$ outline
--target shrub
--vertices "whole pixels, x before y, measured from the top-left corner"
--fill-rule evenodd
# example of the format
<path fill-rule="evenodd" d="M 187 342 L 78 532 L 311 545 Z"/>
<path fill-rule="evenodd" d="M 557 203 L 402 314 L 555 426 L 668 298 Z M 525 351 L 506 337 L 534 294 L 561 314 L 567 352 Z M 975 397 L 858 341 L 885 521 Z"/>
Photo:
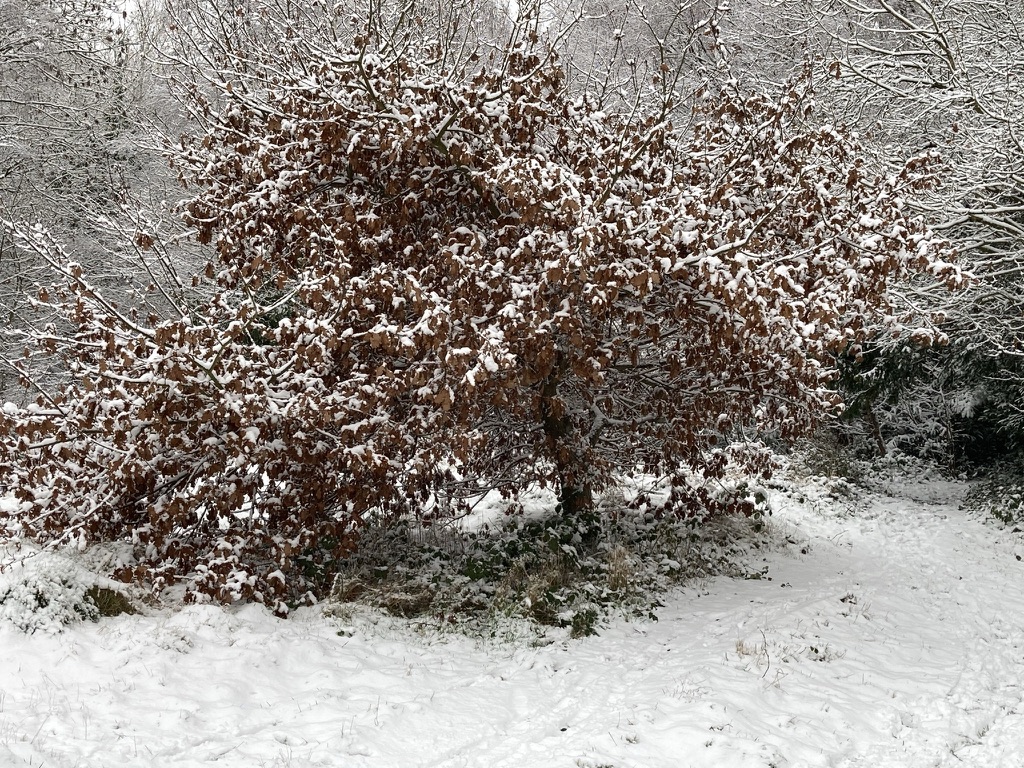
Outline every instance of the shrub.
<path fill-rule="evenodd" d="M 966 495 L 963 502 L 964 507 L 982 512 L 1002 524 L 1015 529 L 1024 529 L 1024 462 L 1020 456 L 1015 456 L 989 467 L 985 475 L 975 481 Z"/>
<path fill-rule="evenodd" d="M 30 556 L 6 565 L 0 575 L 0 619 L 27 633 L 41 632 L 54 633 L 62 631 L 66 625 L 84 620 L 96 620 L 100 614 L 95 602 L 88 595 L 89 586 L 81 571 L 60 557 L 45 554 Z"/>
<path fill-rule="evenodd" d="M 625 98 L 570 88 L 557 52 L 537 32 L 542 12 L 521 13 L 506 45 L 490 46 L 472 25 L 432 40 L 411 16 L 388 19 L 385 3 L 351 29 L 312 9 L 293 19 L 283 5 L 195 5 L 215 17 L 188 28 L 214 50 L 215 71 L 197 71 L 185 97 L 200 126 L 170 150 L 170 160 L 191 192 L 181 216 L 213 253 L 201 299 L 153 286 L 171 311 L 165 316 L 123 309 L 107 299 L 43 232 L 22 230 L 20 243 L 51 263 L 63 281 L 41 295 L 71 329 L 49 328 L 38 336 L 40 349 L 66 363 L 70 384 L 61 392 L 0 413 L 0 473 L 17 503 L 9 516 L 19 533 L 42 541 L 128 539 L 138 562 L 116 574 L 161 588 L 183 578 L 192 599 L 256 599 L 285 615 L 291 603 L 315 599 L 317 573 L 350 555 L 369 522 L 390 524 L 495 488 L 510 498 L 535 484 L 556 489 L 562 533 L 577 531 L 592 549 L 601 534 L 594 498 L 632 472 L 721 479 L 731 457 L 764 472 L 766 454 L 756 445 L 724 448 L 739 426 L 792 439 L 812 428 L 839 400 L 830 387 L 832 352 L 857 342 L 873 323 L 899 323 L 886 291 L 891 282 L 919 272 L 956 283 L 943 243 L 905 211 L 903 196 L 929 184 L 936 158 L 916 157 L 894 175 L 872 176 L 854 139 L 836 127 L 814 124 L 808 80 L 791 83 L 778 98 L 729 83 L 683 107 L 664 70 Z M 686 517 L 700 517 L 708 499 L 678 487 L 671 506 Z"/>

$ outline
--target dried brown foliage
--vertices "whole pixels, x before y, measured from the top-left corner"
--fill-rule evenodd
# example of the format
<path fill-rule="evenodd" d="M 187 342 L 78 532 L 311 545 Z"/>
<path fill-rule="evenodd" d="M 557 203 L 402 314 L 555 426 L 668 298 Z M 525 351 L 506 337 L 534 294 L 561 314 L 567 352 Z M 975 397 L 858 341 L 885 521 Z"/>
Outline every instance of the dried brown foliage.
<path fill-rule="evenodd" d="M 830 384 L 829 353 L 859 340 L 867 327 L 894 321 L 886 297 L 890 282 L 919 271 L 956 281 L 940 241 L 903 211 L 902 196 L 929 181 L 933 160 L 921 157 L 893 177 L 875 178 L 860 161 L 858 145 L 838 128 L 814 126 L 804 83 L 774 99 L 736 87 L 700 96 L 690 126 L 676 128 L 664 103 L 622 114 L 601 111 L 586 93 L 570 93 L 555 51 L 524 30 L 505 51 L 476 46 L 458 58 L 443 44 L 385 37 L 371 26 L 345 46 L 320 48 L 298 36 L 222 61 L 218 94 L 194 97 L 193 106 L 209 129 L 183 139 L 170 158 L 193 194 L 182 214 L 217 255 L 206 272 L 216 295 L 174 318 L 139 322 L 104 301 L 76 268 L 48 300 L 64 310 L 75 334 L 47 342 L 63 350 L 75 382 L 63 393 L 0 416 L 3 481 L 21 504 L 8 523 L 35 538 L 132 538 L 139 566 L 121 575 L 166 584 L 187 576 L 191 592 L 221 599 L 254 598 L 279 608 L 309 587 L 303 566 L 345 555 L 368 516 L 413 514 L 489 487 L 513 493 L 536 481 L 560 487 L 563 514 L 587 518 L 595 495 L 627 471 L 722 473 L 728 455 L 724 440 L 737 425 L 797 437 L 838 403 Z"/>

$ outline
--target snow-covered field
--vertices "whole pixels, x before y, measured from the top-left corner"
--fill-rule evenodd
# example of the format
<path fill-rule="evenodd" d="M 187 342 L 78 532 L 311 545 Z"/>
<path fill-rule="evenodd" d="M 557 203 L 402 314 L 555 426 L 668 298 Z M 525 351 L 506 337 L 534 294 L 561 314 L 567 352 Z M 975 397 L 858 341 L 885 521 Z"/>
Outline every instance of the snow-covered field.
<path fill-rule="evenodd" d="M 254 606 L 232 611 L 203 606 L 75 624 L 62 634 L 26 634 L 0 625 L 0 766 L 111 767 L 182 765 L 411 768 L 415 766 L 679 768 L 683 767 L 882 766 L 1024 766 L 1024 549 L 1016 535 L 984 524 L 957 507 L 965 486 L 929 480 L 856 500 L 777 497 L 775 521 L 797 543 L 768 557 L 770 581 L 716 579 L 669 595 L 657 621 L 615 622 L 597 637 L 540 645 L 479 642 L 460 635 L 418 631 L 408 624 L 366 613 L 344 620 L 308 609 L 283 622 Z"/>

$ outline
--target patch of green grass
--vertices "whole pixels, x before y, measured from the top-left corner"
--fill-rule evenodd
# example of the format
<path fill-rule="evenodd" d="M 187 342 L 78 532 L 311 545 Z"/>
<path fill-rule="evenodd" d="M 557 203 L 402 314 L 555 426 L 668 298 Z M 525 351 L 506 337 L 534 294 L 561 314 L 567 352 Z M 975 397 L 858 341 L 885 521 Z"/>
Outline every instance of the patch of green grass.
<path fill-rule="evenodd" d="M 94 585 L 85 591 L 86 599 L 94 605 L 100 617 L 110 617 L 127 614 L 134 615 L 137 611 L 129 599 L 121 592 L 108 588 Z"/>

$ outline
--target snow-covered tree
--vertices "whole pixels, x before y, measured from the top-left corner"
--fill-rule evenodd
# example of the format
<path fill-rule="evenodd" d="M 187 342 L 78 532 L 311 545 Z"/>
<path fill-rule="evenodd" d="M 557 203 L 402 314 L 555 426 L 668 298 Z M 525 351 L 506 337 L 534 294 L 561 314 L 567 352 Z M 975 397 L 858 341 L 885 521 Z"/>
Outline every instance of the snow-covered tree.
<path fill-rule="evenodd" d="M 184 136 L 170 157 L 191 193 L 181 215 L 217 254 L 204 273 L 213 297 L 198 304 L 167 295 L 171 316 L 140 316 L 107 300 L 43 233 L 28 235 L 25 245 L 47 255 L 66 277 L 45 299 L 64 311 L 73 333 L 43 333 L 39 343 L 62 353 L 76 382 L 64 392 L 0 416 L 0 469 L 20 508 L 8 514 L 8 527 L 42 539 L 131 537 L 138 562 L 121 573 L 164 583 L 187 576 L 192 594 L 256 598 L 285 611 L 284 600 L 305 590 L 301 564 L 345 555 L 368 516 L 406 516 L 495 487 L 512 496 L 535 482 L 557 488 L 562 512 L 587 533 L 596 495 L 633 471 L 720 477 L 731 455 L 758 469 L 761 452 L 728 448 L 736 429 L 798 437 L 837 406 L 829 360 L 878 325 L 899 326 L 887 288 L 912 273 L 955 284 L 945 244 L 905 211 L 904 197 L 930 183 L 935 160 L 925 154 L 887 177 L 867 174 L 857 143 L 835 127 L 815 124 L 804 80 L 773 97 L 734 84 L 699 95 L 686 125 L 677 128 L 659 75 L 613 112 L 572 79 L 550 43 L 558 31 L 525 13 L 495 41 L 466 6 L 460 25 L 435 38 L 413 13 L 390 15 L 374 2 L 370 16 L 278 14 L 269 4 L 258 15 L 219 5 L 211 40 L 197 44 L 214 66 L 188 90 L 202 131 Z"/>
<path fill-rule="evenodd" d="M 943 424 L 952 445 L 971 440 L 971 431 L 979 431 L 990 441 L 1005 439 L 1019 446 L 1024 430 L 1024 346 L 1024 328 L 1020 311 L 1024 288 L 1024 205 L 1022 123 L 1024 100 L 1021 64 L 1024 59 L 1024 3 L 999 1 L 957 2 L 946 0 L 849 0 L 833 3 L 811 3 L 824 37 L 832 42 L 827 52 L 835 79 L 830 89 L 831 105 L 842 118 L 869 134 L 875 156 L 896 163 L 923 148 L 934 148 L 944 159 L 943 183 L 909 201 L 935 229 L 955 243 L 965 267 L 975 275 L 968 290 L 955 295 L 937 294 L 928 286 L 906 287 L 906 301 L 944 312 L 950 345 L 914 363 L 925 397 L 937 406 L 924 422 Z M 888 378 L 883 370 L 906 371 L 907 367 L 889 357 L 905 357 L 904 344 L 878 341 L 880 367 L 867 373 L 867 391 L 880 384 L 890 393 L 901 391 L 912 401 L 916 399 L 914 382 Z"/>
<path fill-rule="evenodd" d="M 34 294 L 40 281 L 48 281 L 46 262 L 16 247 L 13 229 L 25 222 L 40 223 L 75 249 L 77 259 L 93 268 L 94 278 L 108 285 L 120 284 L 132 273 L 110 258 L 112 243 L 119 239 L 108 219 L 119 215 L 130 191 L 143 195 L 159 175 L 149 165 L 159 155 L 140 146 L 149 131 L 152 83 L 146 57 L 151 48 L 155 24 L 147 3 L 133 3 L 130 18 L 123 4 L 112 0 L 9 0 L 0 5 L 0 26 L 5 31 L 0 46 L 0 302 L 5 334 L 0 339 L 0 392 L 10 393 L 15 376 L 3 360 L 20 354 L 20 343 L 9 334 L 45 321 L 30 310 L 25 295 Z"/>

